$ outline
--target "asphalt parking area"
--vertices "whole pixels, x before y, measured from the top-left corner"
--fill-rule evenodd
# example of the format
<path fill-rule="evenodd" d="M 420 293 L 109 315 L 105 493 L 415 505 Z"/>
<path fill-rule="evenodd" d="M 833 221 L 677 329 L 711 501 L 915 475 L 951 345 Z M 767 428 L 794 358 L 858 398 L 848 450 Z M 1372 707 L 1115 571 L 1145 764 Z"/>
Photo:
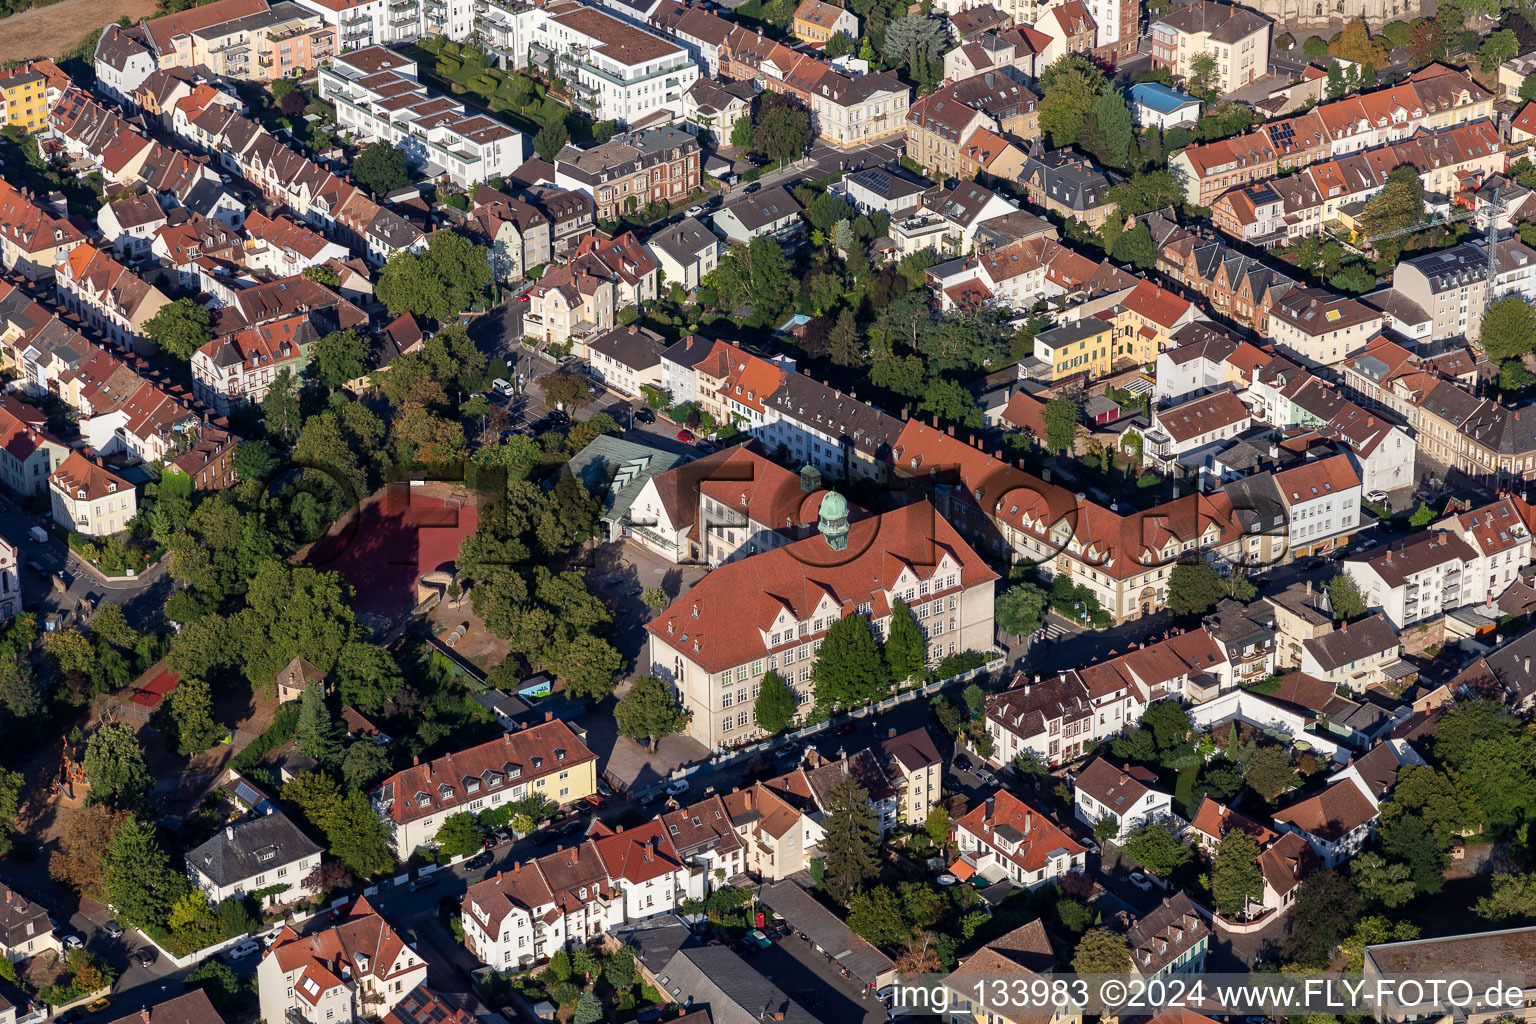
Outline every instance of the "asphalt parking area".
<path fill-rule="evenodd" d="M 792 933 L 769 948 L 747 954 L 752 966 L 818 1019 L 839 1024 L 885 1024 L 885 1008 L 873 992 L 854 979 L 843 979 L 840 969 L 798 933 Z"/>

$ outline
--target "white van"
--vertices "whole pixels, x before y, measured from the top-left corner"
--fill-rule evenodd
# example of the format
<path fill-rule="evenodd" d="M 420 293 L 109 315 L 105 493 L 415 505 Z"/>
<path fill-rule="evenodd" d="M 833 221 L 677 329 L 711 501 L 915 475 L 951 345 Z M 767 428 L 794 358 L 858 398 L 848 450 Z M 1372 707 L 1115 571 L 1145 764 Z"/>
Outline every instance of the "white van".
<path fill-rule="evenodd" d="M 513 385 L 505 379 L 497 378 L 492 383 L 492 390 L 497 394 L 504 396 L 509 396 L 513 394 Z"/>

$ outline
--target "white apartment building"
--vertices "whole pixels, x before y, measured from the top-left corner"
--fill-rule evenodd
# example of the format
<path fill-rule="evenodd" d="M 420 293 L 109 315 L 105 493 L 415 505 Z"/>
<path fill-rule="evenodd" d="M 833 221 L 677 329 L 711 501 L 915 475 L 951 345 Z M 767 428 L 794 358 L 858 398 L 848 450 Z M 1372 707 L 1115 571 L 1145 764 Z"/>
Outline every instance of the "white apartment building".
<path fill-rule="evenodd" d="M 1200 1 L 1154 20 L 1150 29 L 1154 65 L 1168 67 L 1175 76 L 1187 82 L 1192 78 L 1191 64 L 1194 58 L 1203 54 L 1211 56 L 1216 63 L 1216 77 L 1212 84 L 1223 94 L 1238 90 L 1268 75 L 1271 26 L 1268 19 L 1248 8 L 1212 0 Z"/>
<path fill-rule="evenodd" d="M 487 116 L 468 112 L 460 102 L 431 92 L 417 81 L 418 69 L 414 61 L 378 45 L 334 56 L 319 72 L 319 96 L 335 104 L 339 127 L 353 131 L 364 141 L 380 141 L 399 148 L 428 177 L 446 176 L 462 189 L 513 173 L 527 159 L 530 143 L 524 134 Z"/>
<path fill-rule="evenodd" d="M 672 831 L 660 816 L 645 825 L 615 833 L 601 825 L 582 842 L 489 877 L 470 887 L 463 898 L 465 945 L 480 960 L 496 969 L 513 969 L 547 959 L 557 951 L 577 947 L 631 923 L 678 910 L 684 900 L 702 898 L 708 890 L 708 875 L 703 863 L 685 861 L 669 837 Z"/>
<path fill-rule="evenodd" d="M 1101 758 L 1096 758 L 1079 773 L 1073 784 L 1074 812 L 1077 818 L 1097 832 L 1098 823 L 1108 818 L 1117 827 L 1113 839 L 1120 843 L 1135 829 L 1152 822 L 1172 817 L 1172 796 L 1155 788 L 1156 776 L 1146 768 L 1138 766 L 1120 768 Z"/>
<path fill-rule="evenodd" d="M 1464 569 L 1463 593 L 1467 604 L 1485 605 L 1498 598 L 1519 575 L 1521 568 L 1536 558 L 1536 544 L 1533 540 L 1532 524 L 1536 522 L 1536 509 L 1517 496 L 1509 495 L 1494 503 L 1441 520 L 1435 528 L 1449 530 L 1468 544 L 1478 556 Z"/>
<path fill-rule="evenodd" d="M 1355 583 L 1367 607 L 1383 614 L 1399 632 L 1419 622 L 1435 619 L 1444 613 L 1469 603 L 1470 593 L 1464 588 L 1466 567 L 1477 557 L 1471 546 L 1453 533 L 1427 530 L 1408 538 L 1350 556 L 1343 563 L 1343 570 Z"/>
<path fill-rule="evenodd" d="M 1359 476 L 1347 455 L 1343 453 L 1308 459 L 1299 465 L 1275 473 L 1273 479 L 1287 513 L 1290 552 L 1298 558 L 1321 553 L 1342 545 L 1359 529 L 1360 506 L 1362 490 Z"/>
<path fill-rule="evenodd" d="M 1417 305 L 1432 318 L 1431 339 L 1436 340 L 1458 336 L 1473 339 L 1480 337 L 1481 317 L 1487 301 L 1488 256 L 1482 244 L 1464 243 L 1451 248 L 1402 261 L 1393 269 L 1393 290 Z M 1536 252 L 1514 239 L 1507 239 L 1498 245 L 1492 301 L 1512 295 L 1536 301 Z"/>
<path fill-rule="evenodd" d="M 280 372 L 286 368 L 298 375 L 307 364 L 310 347 L 318 340 L 318 334 L 308 315 L 303 313 L 213 339 L 198 349 L 190 361 L 194 392 L 198 399 L 222 415 L 242 404 L 260 402 Z"/>
<path fill-rule="evenodd" d="M 76 533 L 89 537 L 106 536 L 124 531 L 137 512 L 136 490 L 132 484 L 106 469 L 98 460 L 94 460 L 80 451 L 74 451 L 49 477 L 52 513 L 56 522 Z"/>
<path fill-rule="evenodd" d="M 1384 314 L 1354 299 L 1340 297 L 1316 288 L 1293 290 L 1271 308 L 1270 323 L 1276 347 L 1288 354 L 1302 359 L 1313 365 L 1325 365 L 1339 362 L 1365 346 L 1382 328 Z"/>
<path fill-rule="evenodd" d="M 269 808 L 268 813 L 226 825 L 221 831 L 185 855 L 189 879 L 207 894 L 210 904 L 265 891 L 262 906 L 294 903 L 314 894 L 304 881 L 321 861 L 321 848 L 306 836 L 284 814 Z"/>
<path fill-rule="evenodd" d="M 534 26 L 530 59 L 546 66 L 553 60 L 557 74 L 565 80 L 579 108 L 598 120 L 609 120 L 630 128 L 674 121 L 682 112 L 683 95 L 699 78 L 699 68 L 683 46 L 641 29 L 599 9 L 567 1 L 546 8 L 547 16 Z"/>
<path fill-rule="evenodd" d="M 673 683 L 691 716 L 689 734 L 712 749 L 738 745 L 760 736 L 753 709 L 754 694 L 765 671 L 777 671 L 793 689 L 803 710 L 812 700 L 811 676 L 819 641 L 834 624 L 851 614 L 862 617 L 881 635 L 888 634 L 892 603 L 904 598 L 925 637 L 929 662 L 968 650 L 989 650 L 993 642 L 993 581 L 998 577 L 928 502 L 918 502 L 887 513 L 850 522 L 846 500 L 829 491 L 819 501 L 818 535 L 719 567 L 645 626 L 650 635 L 648 659 L 652 673 Z"/>

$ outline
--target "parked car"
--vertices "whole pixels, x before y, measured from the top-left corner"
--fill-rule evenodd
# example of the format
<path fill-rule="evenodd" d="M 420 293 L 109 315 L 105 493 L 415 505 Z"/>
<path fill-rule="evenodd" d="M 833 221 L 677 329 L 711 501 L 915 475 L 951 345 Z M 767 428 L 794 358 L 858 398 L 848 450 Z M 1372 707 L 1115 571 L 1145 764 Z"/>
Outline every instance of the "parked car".
<path fill-rule="evenodd" d="M 478 870 L 482 868 L 487 867 L 493 862 L 494 858 L 492 854 L 488 851 L 483 851 L 463 863 L 466 870 Z"/>
<path fill-rule="evenodd" d="M 606 806 L 606 799 L 599 795 L 593 794 L 584 798 L 584 801 L 595 810 L 599 810 Z"/>
<path fill-rule="evenodd" d="M 669 784 L 665 790 L 666 795 L 677 796 L 687 793 L 691 785 L 688 779 L 678 779 Z"/>
<path fill-rule="evenodd" d="M 700 440 L 696 442 L 695 448 L 702 454 L 710 454 L 717 450 L 715 446 L 712 442 L 705 440 Z"/>
<path fill-rule="evenodd" d="M 435 886 L 437 882 L 436 875 L 427 875 L 418 878 L 409 884 L 409 891 L 416 892 Z"/>
<path fill-rule="evenodd" d="M 612 788 L 601 778 L 596 779 L 596 786 L 598 793 L 605 797 L 612 798 L 614 795 Z"/>
<path fill-rule="evenodd" d="M 103 925 L 102 930 L 109 938 L 116 939 L 123 936 L 124 930 L 116 920 L 110 920 Z"/>
<path fill-rule="evenodd" d="M 135 952 L 134 957 L 135 961 L 143 968 L 147 968 L 153 965 L 158 960 L 158 951 L 152 946 L 147 946 Z"/>
<path fill-rule="evenodd" d="M 261 950 L 261 945 L 254 940 L 247 938 L 229 949 L 226 954 L 228 960 L 237 960 L 255 954 Z"/>
<path fill-rule="evenodd" d="M 696 205 L 689 208 L 685 211 L 685 216 L 693 218 L 699 217 L 703 215 L 705 211 L 704 207 L 701 205 Z"/>
<path fill-rule="evenodd" d="M 746 185 L 743 190 L 743 194 L 751 195 L 761 189 L 761 184 L 755 181 Z"/>
<path fill-rule="evenodd" d="M 684 443 L 693 444 L 696 439 L 696 435 L 689 428 L 681 428 L 676 435 L 676 439 Z"/>
<path fill-rule="evenodd" d="M 832 731 L 833 736 L 846 736 L 854 732 L 857 727 L 857 721 L 850 719 L 835 727 Z"/>
<path fill-rule="evenodd" d="M 977 769 L 975 773 L 978 780 L 985 785 L 993 786 L 998 784 L 998 780 L 995 774 L 985 767 Z"/>
<path fill-rule="evenodd" d="M 1152 887 L 1152 882 L 1142 872 L 1133 872 L 1129 877 L 1129 881 L 1137 888 L 1143 891 L 1149 891 Z"/>
<path fill-rule="evenodd" d="M 83 948 L 84 944 L 83 938 L 80 935 L 72 933 L 67 933 L 60 936 L 62 944 L 66 950 Z"/>
<path fill-rule="evenodd" d="M 773 943 L 761 930 L 753 929 L 747 935 L 745 939 L 760 949 L 768 949 Z"/>
<path fill-rule="evenodd" d="M 797 742 L 792 742 L 781 747 L 775 751 L 773 756 L 776 760 L 787 761 L 798 761 L 804 754 L 804 744 Z"/>
<path fill-rule="evenodd" d="M 1366 501 L 1372 503 L 1385 503 L 1388 497 L 1386 492 L 1378 489 L 1367 492 L 1364 496 Z"/>
<path fill-rule="evenodd" d="M 650 408 L 642 408 L 637 410 L 634 417 L 637 422 L 647 424 L 653 424 L 656 419 L 655 413 Z"/>
<path fill-rule="evenodd" d="M 101 997 L 86 1005 L 85 1009 L 88 1014 L 92 1014 L 100 1012 L 106 1009 L 112 1005 L 111 999 L 105 997 Z"/>
<path fill-rule="evenodd" d="M 952 764 L 955 771 L 970 772 L 972 769 L 972 765 L 968 758 L 963 755 L 957 755 L 953 760 Z"/>

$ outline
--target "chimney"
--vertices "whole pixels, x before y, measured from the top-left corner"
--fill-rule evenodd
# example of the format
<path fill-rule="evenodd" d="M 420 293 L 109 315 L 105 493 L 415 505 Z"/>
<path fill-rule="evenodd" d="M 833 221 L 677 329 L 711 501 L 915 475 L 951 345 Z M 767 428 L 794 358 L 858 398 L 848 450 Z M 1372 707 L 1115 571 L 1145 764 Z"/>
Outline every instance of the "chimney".
<path fill-rule="evenodd" d="M 954 428 L 952 424 L 947 429 L 948 436 L 952 438 L 955 436 Z"/>
<path fill-rule="evenodd" d="M 897 730 L 894 728 L 888 728 L 887 739 L 894 739 L 897 734 Z"/>
<path fill-rule="evenodd" d="M 1529 655 L 1524 658 L 1523 667 L 1524 672 L 1528 677 L 1531 672 L 1531 659 Z"/>
<path fill-rule="evenodd" d="M 995 808 L 995 797 L 990 796 L 985 800 L 984 815 L 984 819 L 990 819 L 994 816 Z"/>
<path fill-rule="evenodd" d="M 547 711 L 545 715 L 544 721 L 547 723 L 553 721 L 553 713 Z"/>
<path fill-rule="evenodd" d="M 1342 622 L 1341 626 L 1341 630 L 1347 632 L 1348 622 L 1347 619 Z"/>
<path fill-rule="evenodd" d="M 144 1023 L 145 1024 L 149 1024 L 151 1017 L 148 1007 L 141 1008 L 140 1015 Z"/>
<path fill-rule="evenodd" d="M 415 755 L 417 756 L 413 756 L 412 762 L 413 766 L 419 766 L 419 755 Z"/>
<path fill-rule="evenodd" d="M 628 328 L 628 334 L 632 335 L 636 335 L 638 332 L 638 328 L 631 324 Z"/>
<path fill-rule="evenodd" d="M 233 841 L 234 837 L 234 830 L 232 825 L 226 825 L 225 830 L 225 836 L 228 841 Z"/>

